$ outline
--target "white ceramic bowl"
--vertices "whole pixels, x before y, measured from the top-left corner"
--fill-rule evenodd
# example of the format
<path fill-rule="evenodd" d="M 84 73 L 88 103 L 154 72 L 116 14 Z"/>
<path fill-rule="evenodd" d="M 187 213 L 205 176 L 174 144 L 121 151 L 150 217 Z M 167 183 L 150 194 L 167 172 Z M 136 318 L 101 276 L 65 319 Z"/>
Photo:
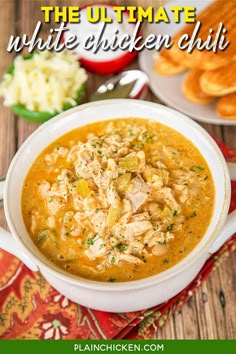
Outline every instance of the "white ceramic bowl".
<path fill-rule="evenodd" d="M 106 100 L 87 104 L 79 106 L 61 114 L 57 117 L 44 124 L 31 135 L 20 148 L 13 160 L 8 172 L 4 192 L 5 213 L 12 236 L 4 230 L 0 229 L 0 246 L 18 257 L 30 268 L 35 271 L 39 270 L 53 287 L 70 299 L 75 302 L 88 307 L 105 311 L 116 312 L 134 311 L 154 306 L 163 302 L 174 296 L 189 284 L 197 274 L 211 253 L 215 252 L 236 230 L 236 213 L 228 214 L 231 192 L 229 173 L 224 159 L 220 150 L 208 133 L 197 124 L 182 114 L 164 106 L 144 101 L 128 100 Z M 70 274 L 58 268 L 45 258 L 36 247 L 28 235 L 21 214 L 21 190 L 26 175 L 34 160 L 45 147 L 60 136 L 80 126 L 96 121 L 119 118 L 136 117 L 145 118 L 157 121 L 175 129 L 193 142 L 204 156 L 211 170 L 216 190 L 214 213 L 210 224 L 203 238 L 194 250 L 185 258 L 175 266 L 157 275 L 140 280 L 123 283 L 106 283 L 87 280 Z"/>

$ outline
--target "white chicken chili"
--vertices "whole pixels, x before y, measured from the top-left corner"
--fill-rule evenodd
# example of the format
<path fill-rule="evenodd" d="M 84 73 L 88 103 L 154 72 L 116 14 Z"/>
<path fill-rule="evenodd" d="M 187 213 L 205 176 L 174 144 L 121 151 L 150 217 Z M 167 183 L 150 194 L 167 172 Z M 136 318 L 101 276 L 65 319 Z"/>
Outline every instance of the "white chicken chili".
<path fill-rule="evenodd" d="M 187 255 L 202 238 L 210 222 L 214 205 L 214 187 L 211 174 L 204 158 L 193 144 L 178 132 L 161 124 L 138 118 L 128 118 L 94 123 L 79 128 L 59 138 L 44 150 L 34 162 L 25 180 L 22 195 L 22 211 L 25 224 L 29 234 L 42 253 L 54 263 L 72 273 L 93 280 L 114 282 L 136 280 L 156 274 L 174 265 Z"/>

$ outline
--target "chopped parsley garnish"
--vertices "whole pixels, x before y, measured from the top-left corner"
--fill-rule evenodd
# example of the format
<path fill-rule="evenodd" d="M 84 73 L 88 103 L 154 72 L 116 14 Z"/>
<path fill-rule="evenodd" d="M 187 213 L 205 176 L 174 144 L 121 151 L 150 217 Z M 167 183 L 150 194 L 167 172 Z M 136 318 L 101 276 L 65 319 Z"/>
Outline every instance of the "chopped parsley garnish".
<path fill-rule="evenodd" d="M 168 264 L 169 262 L 169 260 L 168 259 L 164 259 L 163 262 L 164 264 Z"/>
<path fill-rule="evenodd" d="M 172 231 L 174 224 L 173 223 L 171 224 L 167 227 L 167 231 Z"/>
<path fill-rule="evenodd" d="M 95 242 L 96 241 L 101 237 L 97 232 L 94 237 L 91 237 L 87 239 L 86 244 L 88 246 L 90 246 L 94 244 Z"/>
<path fill-rule="evenodd" d="M 178 214 L 178 210 L 174 210 L 173 215 L 174 216 L 176 216 Z"/>
<path fill-rule="evenodd" d="M 190 216 L 191 218 L 197 216 L 196 211 L 194 211 Z"/>
<path fill-rule="evenodd" d="M 147 261 L 144 255 L 142 257 L 143 262 L 146 263 Z"/>
<path fill-rule="evenodd" d="M 108 279 L 108 282 L 115 282 L 117 280 L 115 278 L 112 278 Z"/>
<path fill-rule="evenodd" d="M 146 138 L 146 143 L 152 142 L 153 140 L 153 135 L 152 137 L 151 135 Z"/>
<path fill-rule="evenodd" d="M 115 257 L 112 257 L 110 261 L 111 264 L 114 264 L 115 262 Z"/>
<path fill-rule="evenodd" d="M 120 244 L 118 245 L 117 246 L 117 247 L 119 250 L 123 252 L 127 250 L 127 247 L 125 245 L 121 244 Z"/>
<path fill-rule="evenodd" d="M 88 246 L 95 244 L 94 243 L 94 238 L 89 238 L 86 243 Z"/>
<path fill-rule="evenodd" d="M 133 147 L 134 150 L 139 150 L 143 148 L 144 146 L 144 144 L 142 143 L 140 144 L 134 144 Z"/>
<path fill-rule="evenodd" d="M 131 136 L 135 136 L 135 134 L 131 131 L 133 130 L 129 130 L 130 137 Z"/>
<path fill-rule="evenodd" d="M 203 170 L 205 169 L 201 166 L 192 166 L 190 169 L 190 171 L 196 172 L 197 170 L 201 171 L 199 170 Z"/>

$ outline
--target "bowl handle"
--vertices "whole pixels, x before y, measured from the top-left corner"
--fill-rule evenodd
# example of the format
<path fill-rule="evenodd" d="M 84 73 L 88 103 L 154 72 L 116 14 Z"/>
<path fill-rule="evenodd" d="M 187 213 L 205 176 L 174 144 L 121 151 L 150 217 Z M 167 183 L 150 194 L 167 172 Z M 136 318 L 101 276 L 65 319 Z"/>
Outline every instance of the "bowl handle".
<path fill-rule="evenodd" d="M 11 234 L 0 227 L 0 248 L 1 248 L 10 253 L 18 258 L 29 268 L 33 271 L 38 271 L 38 268 L 36 264 L 32 261 L 30 259 L 24 252 L 24 251 L 20 244 L 19 245 Z"/>
<path fill-rule="evenodd" d="M 233 211 L 233 212 L 228 215 L 227 219 L 222 231 L 221 232 L 209 249 L 209 253 L 211 254 L 216 252 L 224 243 L 226 241 L 236 232 L 236 210 Z"/>
<path fill-rule="evenodd" d="M 8 252 L 17 257 L 29 268 L 33 271 L 38 271 L 38 268 L 36 264 L 32 261 L 30 259 L 25 253 L 23 249 L 20 244 L 17 243 L 17 242 L 11 234 L 0 227 L 0 248 L 1 248 Z M 3 198 L 4 184 L 4 180 L 0 181 L 0 202 Z"/>

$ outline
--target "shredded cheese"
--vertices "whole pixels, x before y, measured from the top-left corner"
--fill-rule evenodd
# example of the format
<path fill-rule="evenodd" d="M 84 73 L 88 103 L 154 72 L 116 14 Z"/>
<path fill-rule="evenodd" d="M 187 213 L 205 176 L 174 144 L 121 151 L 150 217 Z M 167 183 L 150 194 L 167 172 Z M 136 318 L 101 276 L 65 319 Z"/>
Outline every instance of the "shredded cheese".
<path fill-rule="evenodd" d="M 20 105 L 27 109 L 32 111 L 53 113 L 62 111 L 64 105 L 68 103 L 74 106 L 77 104 L 76 99 L 78 91 L 82 84 L 86 82 L 87 78 L 85 70 L 80 67 L 79 63 L 74 55 L 68 51 L 64 51 L 60 53 L 44 51 L 37 53 L 30 59 L 26 60 L 21 56 L 16 57 L 14 61 L 14 74 L 5 74 L 2 82 L 0 85 L 0 96 L 3 96 L 5 106 L 10 106 L 14 104 Z"/>

